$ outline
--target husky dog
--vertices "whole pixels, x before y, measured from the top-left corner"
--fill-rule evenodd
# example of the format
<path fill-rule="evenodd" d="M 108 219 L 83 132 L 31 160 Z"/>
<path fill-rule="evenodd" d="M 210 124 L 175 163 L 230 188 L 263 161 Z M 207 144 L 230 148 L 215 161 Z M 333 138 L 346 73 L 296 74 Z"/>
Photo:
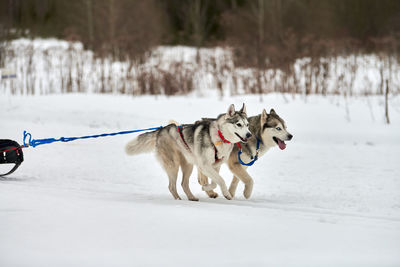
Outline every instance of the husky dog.
<path fill-rule="evenodd" d="M 251 131 L 253 135 L 246 144 L 242 144 L 242 149 L 241 160 L 246 163 L 252 161 L 256 156 L 258 158 L 265 154 L 271 147 L 278 146 L 283 151 L 286 147 L 285 141 L 290 141 L 294 136 L 288 132 L 284 120 L 279 117 L 275 111 L 271 109 L 268 115 L 265 109 L 260 115 L 251 117 L 248 118 L 250 131 Z M 240 164 L 238 157 L 239 148 L 236 146 L 231 153 L 228 160 L 228 166 L 234 175 L 234 176 L 229 189 L 230 196 L 234 197 L 239 180 L 240 180 L 245 184 L 244 195 L 247 199 L 251 196 L 253 185 L 253 180 L 246 170 L 248 167 Z M 212 189 L 216 187 L 213 181 L 210 185 L 206 176 L 199 169 L 198 174 L 198 182 L 206 189 L 206 193 L 211 197 L 215 198 L 217 195 Z M 257 152 L 257 142 L 259 142 L 259 148 Z"/>
<path fill-rule="evenodd" d="M 246 113 L 246 108 L 244 104 L 240 111 L 235 111 L 233 103 L 229 108 L 226 114 L 222 114 L 212 121 L 210 120 L 199 121 L 193 124 L 188 124 L 179 126 L 171 124 L 158 130 L 142 134 L 127 144 L 125 149 L 127 154 L 131 155 L 148 152 L 155 150 L 157 157 L 169 178 L 169 190 L 175 199 L 181 199 L 177 193 L 176 184 L 179 167 L 181 167 L 182 173 L 182 187 L 189 200 L 195 201 L 199 200 L 191 193 L 189 186 L 189 178 L 195 165 L 216 184 L 219 185 L 223 195 L 228 199 L 232 198 L 223 179 L 219 174 L 219 170 L 221 165 L 228 160 L 235 143 L 240 142 L 246 142 L 251 136 L 248 126 L 249 126 Z"/>

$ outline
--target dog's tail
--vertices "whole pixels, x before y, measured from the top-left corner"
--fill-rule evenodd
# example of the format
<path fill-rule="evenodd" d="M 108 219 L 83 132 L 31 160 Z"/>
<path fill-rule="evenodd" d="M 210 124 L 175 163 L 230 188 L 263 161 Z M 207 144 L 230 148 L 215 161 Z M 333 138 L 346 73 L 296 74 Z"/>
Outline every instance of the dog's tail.
<path fill-rule="evenodd" d="M 147 153 L 152 152 L 155 148 L 157 134 L 159 130 L 155 130 L 155 131 L 143 133 L 136 138 L 131 141 L 125 146 L 125 150 L 126 154 L 130 155 L 134 155 L 143 153 Z"/>
<path fill-rule="evenodd" d="M 168 124 L 173 124 L 177 126 L 181 125 L 178 123 L 180 122 L 178 122 L 174 120 L 169 120 Z"/>

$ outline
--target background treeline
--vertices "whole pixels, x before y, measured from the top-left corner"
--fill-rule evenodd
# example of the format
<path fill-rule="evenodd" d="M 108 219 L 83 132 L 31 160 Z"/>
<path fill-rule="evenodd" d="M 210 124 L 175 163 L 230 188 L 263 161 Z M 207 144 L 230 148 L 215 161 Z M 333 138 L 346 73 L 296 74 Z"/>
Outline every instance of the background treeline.
<path fill-rule="evenodd" d="M 10 81 L 4 88 L 13 93 L 40 93 L 86 91 L 143 94 L 183 94 L 203 88 L 217 89 L 222 94 L 283 92 L 313 94 L 382 94 L 386 92 L 396 93 L 400 91 L 400 0 L 164 0 L 0 0 L 0 67 L 14 68 L 18 73 L 19 81 Z M 34 43 L 13 43 L 9 41 L 21 37 L 50 37 L 81 42 L 85 49 L 95 52 L 93 57 L 71 44 L 69 48 L 59 47 L 37 48 Z M 164 45 L 187 45 L 196 48 L 197 54 L 188 61 L 184 59 L 188 53 L 175 52 L 174 56 L 164 59 L 172 50 L 161 49 L 157 53 L 157 47 Z M 203 50 L 212 47 L 226 47 L 225 52 Z M 53 73 L 49 81 L 49 75 L 41 77 L 43 73 Z M 40 74 L 38 64 L 44 69 Z"/>
<path fill-rule="evenodd" d="M 23 36 L 57 37 L 62 39 L 82 41 L 86 48 L 92 49 L 99 54 L 110 53 L 117 57 L 141 55 L 151 47 L 159 45 L 174 45 L 181 44 L 199 47 L 221 45 L 236 47 L 238 59 L 248 59 L 243 63 L 260 65 L 265 64 L 263 58 L 268 57 L 271 64 L 279 64 L 297 57 L 315 53 L 347 52 L 362 49 L 366 52 L 380 50 L 391 41 L 383 38 L 399 38 L 400 26 L 400 1 L 396 0 L 220 0 L 72 0 L 65 1 L 54 0 L 0 0 L 1 38 L 13 38 Z"/>

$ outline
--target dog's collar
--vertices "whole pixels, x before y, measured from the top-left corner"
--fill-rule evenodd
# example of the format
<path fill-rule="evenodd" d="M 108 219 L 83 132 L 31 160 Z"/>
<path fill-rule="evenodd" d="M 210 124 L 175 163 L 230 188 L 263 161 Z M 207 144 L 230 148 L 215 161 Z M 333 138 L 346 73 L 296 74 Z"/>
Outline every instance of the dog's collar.
<path fill-rule="evenodd" d="M 224 136 L 222 134 L 220 130 L 218 128 L 218 134 L 221 139 L 222 139 L 223 143 L 227 143 L 231 143 L 230 141 L 226 140 Z M 236 144 L 241 151 L 241 146 L 240 142 L 237 142 Z M 218 145 L 222 144 L 222 142 L 220 141 L 218 142 L 214 145 Z"/>
<path fill-rule="evenodd" d="M 221 138 L 224 143 L 232 143 L 230 141 L 226 140 L 224 136 L 222 134 L 220 130 L 218 128 L 218 134 L 220 138 Z"/>
<path fill-rule="evenodd" d="M 261 139 L 257 138 L 256 151 L 256 153 L 254 157 L 252 157 L 252 161 L 251 161 L 248 163 L 243 162 L 241 159 L 242 150 L 240 149 L 238 152 L 238 159 L 241 165 L 248 166 L 252 166 L 255 162 L 256 161 L 258 160 L 259 151 L 260 147 L 260 143 L 262 143 Z"/>

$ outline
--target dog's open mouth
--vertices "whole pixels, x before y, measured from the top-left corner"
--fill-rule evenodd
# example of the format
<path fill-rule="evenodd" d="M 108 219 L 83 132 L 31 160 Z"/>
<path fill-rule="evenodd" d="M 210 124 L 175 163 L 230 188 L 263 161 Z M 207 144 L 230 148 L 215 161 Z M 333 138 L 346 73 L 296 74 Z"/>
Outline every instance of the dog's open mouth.
<path fill-rule="evenodd" d="M 285 142 L 276 137 L 273 137 L 273 139 L 277 144 L 281 150 L 283 150 L 287 147 L 286 146 Z"/>
<path fill-rule="evenodd" d="M 239 138 L 242 142 L 246 143 L 248 140 L 247 138 L 243 138 L 238 134 L 235 132 L 235 133 Z"/>

